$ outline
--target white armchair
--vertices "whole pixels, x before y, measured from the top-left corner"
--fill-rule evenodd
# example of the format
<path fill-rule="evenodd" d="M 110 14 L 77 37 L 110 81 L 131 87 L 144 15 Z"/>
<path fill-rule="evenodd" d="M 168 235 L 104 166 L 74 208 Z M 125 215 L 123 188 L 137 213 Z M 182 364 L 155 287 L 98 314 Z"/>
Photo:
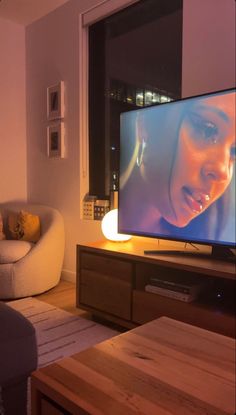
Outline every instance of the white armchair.
<path fill-rule="evenodd" d="M 9 204 L 0 204 L 0 210 L 2 214 L 5 227 L 9 212 L 17 212 L 24 210 L 40 217 L 41 231 L 41 236 L 38 242 L 34 244 L 29 242 L 22 241 L 8 240 L 0 241 L 0 299 L 13 299 L 35 295 L 44 292 L 57 285 L 60 279 L 63 261 L 65 240 L 63 219 L 60 213 L 56 209 L 42 205 L 19 203 L 11 203 Z"/>

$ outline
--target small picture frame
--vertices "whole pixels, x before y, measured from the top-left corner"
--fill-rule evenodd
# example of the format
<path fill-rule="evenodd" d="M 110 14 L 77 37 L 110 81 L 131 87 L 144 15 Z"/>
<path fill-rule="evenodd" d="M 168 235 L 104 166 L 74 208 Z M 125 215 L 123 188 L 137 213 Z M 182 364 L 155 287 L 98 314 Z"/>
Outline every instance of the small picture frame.
<path fill-rule="evenodd" d="M 64 82 L 60 81 L 58 84 L 51 86 L 47 88 L 47 116 L 48 120 L 52 120 L 64 118 Z"/>
<path fill-rule="evenodd" d="M 64 122 L 60 121 L 57 122 L 52 124 L 47 127 L 47 154 L 49 158 L 64 158 L 65 156 L 65 147 L 64 126 Z"/>

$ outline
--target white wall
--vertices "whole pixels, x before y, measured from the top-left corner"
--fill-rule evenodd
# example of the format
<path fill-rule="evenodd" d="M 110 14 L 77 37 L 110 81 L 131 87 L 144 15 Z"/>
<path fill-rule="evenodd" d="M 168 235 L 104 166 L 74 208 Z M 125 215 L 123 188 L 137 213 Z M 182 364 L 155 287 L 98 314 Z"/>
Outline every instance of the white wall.
<path fill-rule="evenodd" d="M 235 17 L 235 0 L 184 0 L 183 5 L 183 56 L 182 79 L 182 97 L 235 87 L 236 66 L 235 68 Z"/>
<path fill-rule="evenodd" d="M 0 203 L 16 199 L 25 200 L 27 195 L 26 176 L 26 117 L 25 88 L 25 32 L 24 27 L 0 18 Z"/>
<path fill-rule="evenodd" d="M 79 78 L 79 44 L 78 31 L 79 13 L 88 8 L 94 1 L 78 1 L 73 0 L 26 28 L 26 62 L 27 84 L 27 115 L 28 119 L 27 130 L 28 166 L 28 199 L 32 202 L 39 202 L 59 209 L 64 218 L 66 233 L 66 246 L 63 276 L 75 280 L 76 243 L 85 242 L 102 238 L 99 221 L 94 222 L 80 220 L 80 183 L 79 176 L 80 172 L 79 157 L 79 90 L 78 86 Z M 49 159 L 46 153 L 46 129 L 47 125 L 46 104 L 46 91 L 47 87 L 56 83 L 63 79 L 65 83 L 65 120 L 66 142 L 66 158 L 61 160 Z"/>

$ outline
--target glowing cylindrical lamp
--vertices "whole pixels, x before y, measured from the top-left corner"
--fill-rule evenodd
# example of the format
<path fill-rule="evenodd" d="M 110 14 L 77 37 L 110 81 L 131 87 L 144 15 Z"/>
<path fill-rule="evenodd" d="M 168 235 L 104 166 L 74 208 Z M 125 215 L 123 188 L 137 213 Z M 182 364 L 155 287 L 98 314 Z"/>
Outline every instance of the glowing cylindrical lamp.
<path fill-rule="evenodd" d="M 132 238 L 131 237 L 130 235 L 122 234 L 118 233 L 118 209 L 113 209 L 106 214 L 103 219 L 102 222 L 101 226 L 103 234 L 106 238 L 107 239 L 113 241 L 126 241 Z"/>

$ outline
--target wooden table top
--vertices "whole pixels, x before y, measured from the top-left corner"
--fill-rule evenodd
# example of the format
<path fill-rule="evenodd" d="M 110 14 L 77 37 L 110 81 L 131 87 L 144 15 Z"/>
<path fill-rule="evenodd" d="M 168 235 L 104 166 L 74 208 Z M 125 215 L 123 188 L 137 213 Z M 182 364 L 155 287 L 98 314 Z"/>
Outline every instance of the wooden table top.
<path fill-rule="evenodd" d="M 235 343 L 233 339 L 211 332 L 166 317 L 162 317 L 151 322 L 108 340 L 82 352 L 34 372 L 32 376 L 33 388 L 37 388 L 74 414 L 111 415 L 220 415 L 235 415 Z M 78 413 L 78 407 L 83 411 Z"/>

